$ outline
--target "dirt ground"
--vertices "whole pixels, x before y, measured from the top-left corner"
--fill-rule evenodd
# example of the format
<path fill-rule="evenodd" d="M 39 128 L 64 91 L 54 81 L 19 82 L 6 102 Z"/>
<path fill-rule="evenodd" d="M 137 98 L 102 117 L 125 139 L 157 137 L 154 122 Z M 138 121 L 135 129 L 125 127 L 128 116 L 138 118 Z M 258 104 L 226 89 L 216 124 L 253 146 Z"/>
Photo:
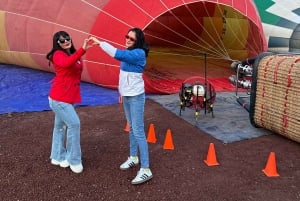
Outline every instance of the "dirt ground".
<path fill-rule="evenodd" d="M 146 100 L 145 127 L 147 134 L 150 123 L 154 123 L 157 142 L 149 144 L 151 168 L 154 175 L 153 179 L 144 184 L 135 186 L 130 183 L 136 174 L 138 167 L 125 171 L 119 170 L 119 166 L 128 156 L 128 135 L 124 130 L 126 122 L 120 105 L 85 107 L 77 108 L 81 121 L 81 140 L 84 170 L 81 174 L 73 174 L 69 168 L 65 169 L 51 165 L 49 158 L 54 114 L 50 111 L 25 113 L 0 114 L 0 150 L 1 164 L 0 183 L 1 201 L 23 200 L 88 200 L 127 201 L 132 200 L 171 201 L 181 201 L 185 200 L 196 201 L 293 201 L 300 200 L 300 144 L 275 134 L 228 144 L 224 144 L 198 129 L 151 100 Z M 265 168 L 270 152 L 275 152 L 278 177 L 267 177 L 261 170 Z M 207 166 L 204 162 L 207 156 L 209 143 L 214 143 L 217 159 L 220 165 L 216 166 Z M 171 129 L 175 150 L 163 150 L 163 144 L 167 129 Z"/>

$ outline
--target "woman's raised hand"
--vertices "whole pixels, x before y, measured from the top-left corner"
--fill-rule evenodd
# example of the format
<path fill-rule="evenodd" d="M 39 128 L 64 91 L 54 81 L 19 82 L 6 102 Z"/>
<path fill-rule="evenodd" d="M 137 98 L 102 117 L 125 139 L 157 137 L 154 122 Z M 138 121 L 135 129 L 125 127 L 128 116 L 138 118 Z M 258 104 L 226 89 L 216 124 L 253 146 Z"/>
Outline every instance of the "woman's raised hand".
<path fill-rule="evenodd" d="M 86 38 L 88 39 L 84 39 L 84 42 L 82 48 L 85 50 L 89 49 L 90 47 L 94 46 L 94 44 L 90 42 L 93 40 L 90 38 Z"/>
<path fill-rule="evenodd" d="M 99 45 L 101 41 L 94 37 L 90 37 L 89 39 L 93 41 L 93 45 Z"/>

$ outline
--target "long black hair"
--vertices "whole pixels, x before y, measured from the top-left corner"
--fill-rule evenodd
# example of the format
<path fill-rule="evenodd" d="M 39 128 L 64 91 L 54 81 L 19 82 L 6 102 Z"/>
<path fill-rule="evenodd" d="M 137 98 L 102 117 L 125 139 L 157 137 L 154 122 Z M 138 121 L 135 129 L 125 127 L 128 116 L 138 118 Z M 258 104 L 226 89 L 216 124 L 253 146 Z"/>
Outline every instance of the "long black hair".
<path fill-rule="evenodd" d="M 66 50 L 62 48 L 61 47 L 58 42 L 58 41 L 60 37 L 67 38 L 65 37 L 70 37 L 70 36 L 67 32 L 63 31 L 59 31 L 57 32 L 53 35 L 53 46 L 51 50 L 46 56 L 46 57 L 49 61 L 49 65 L 51 60 L 52 62 L 52 58 L 55 51 L 60 50 L 61 50 L 67 53 L 68 54 L 74 54 L 72 53 L 76 52 L 76 50 L 73 44 L 72 39 L 71 41 L 71 45 L 70 52 L 69 52 Z"/>
<path fill-rule="evenodd" d="M 139 28 L 131 28 L 127 33 L 131 32 L 135 32 L 136 36 L 136 41 L 133 46 L 128 48 L 129 49 L 133 49 L 140 48 L 144 50 L 147 58 L 149 51 L 150 50 L 149 45 L 145 40 L 145 37 L 143 31 Z"/>

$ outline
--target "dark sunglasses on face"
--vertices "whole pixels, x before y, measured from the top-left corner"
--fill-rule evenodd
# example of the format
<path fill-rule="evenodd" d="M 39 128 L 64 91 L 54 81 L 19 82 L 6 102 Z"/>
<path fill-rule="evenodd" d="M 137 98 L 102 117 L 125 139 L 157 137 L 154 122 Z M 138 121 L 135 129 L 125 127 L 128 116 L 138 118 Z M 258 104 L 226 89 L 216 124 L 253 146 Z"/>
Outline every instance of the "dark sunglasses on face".
<path fill-rule="evenodd" d="M 60 44 L 65 44 L 63 43 L 68 42 L 72 39 L 68 36 L 64 37 L 66 38 L 60 38 L 57 42 Z"/>
<path fill-rule="evenodd" d="M 127 35 L 125 35 L 125 38 L 131 40 L 129 41 L 135 42 L 137 40 Z"/>

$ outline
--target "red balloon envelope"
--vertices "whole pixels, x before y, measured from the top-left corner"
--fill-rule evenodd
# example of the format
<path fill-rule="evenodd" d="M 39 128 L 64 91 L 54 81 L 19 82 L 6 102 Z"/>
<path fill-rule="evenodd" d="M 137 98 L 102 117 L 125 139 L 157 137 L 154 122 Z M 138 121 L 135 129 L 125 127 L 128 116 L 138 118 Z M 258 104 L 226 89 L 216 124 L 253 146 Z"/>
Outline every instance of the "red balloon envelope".
<path fill-rule="evenodd" d="M 75 47 L 80 47 L 84 38 L 92 35 L 101 40 L 106 41 L 119 48 L 124 48 L 125 41 L 124 36 L 131 27 L 138 27 L 143 30 L 151 47 L 144 75 L 146 89 L 147 93 L 169 94 L 179 92 L 182 81 L 191 76 L 204 76 L 204 66 L 203 53 L 207 54 L 207 74 L 210 80 L 227 77 L 230 70 L 230 63 L 234 60 L 240 60 L 257 55 L 261 52 L 266 51 L 267 47 L 259 15 L 252 0 L 213 0 L 209 1 L 191 0 L 110 0 L 58 0 L 50 2 L 45 0 L 0 0 L 0 63 L 13 64 L 53 72 L 53 67 L 49 66 L 45 56 L 52 46 L 52 36 L 56 31 L 65 30 L 72 36 Z M 119 67 L 119 62 L 109 57 L 97 47 L 92 47 L 84 57 L 84 64 L 83 81 L 94 83 L 106 87 L 116 89 L 118 85 Z"/>

